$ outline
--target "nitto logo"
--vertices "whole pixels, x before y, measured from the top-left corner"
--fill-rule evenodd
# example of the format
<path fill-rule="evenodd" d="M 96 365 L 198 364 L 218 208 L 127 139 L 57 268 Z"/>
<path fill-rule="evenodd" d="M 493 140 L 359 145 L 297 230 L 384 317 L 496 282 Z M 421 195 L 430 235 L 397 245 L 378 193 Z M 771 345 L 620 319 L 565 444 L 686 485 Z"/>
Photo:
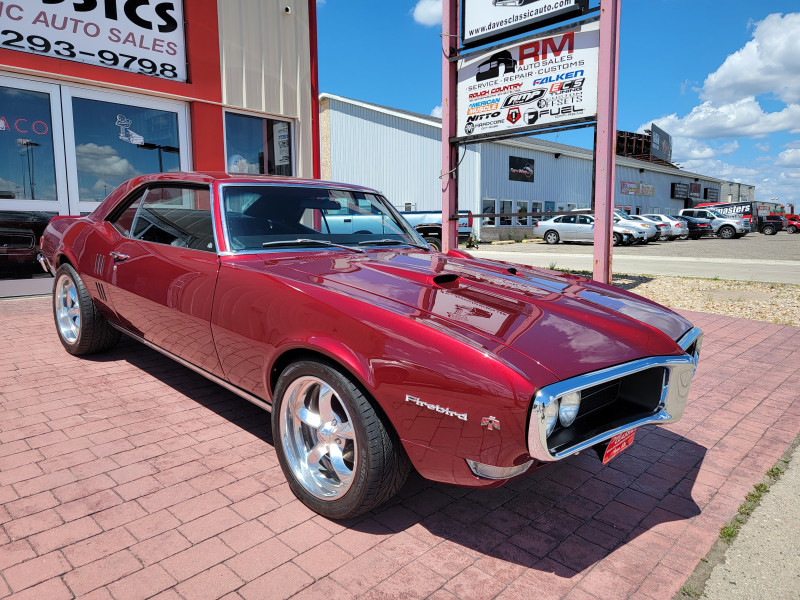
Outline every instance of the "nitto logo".
<path fill-rule="evenodd" d="M 519 108 L 511 108 L 508 112 L 506 119 L 513 125 L 521 119 L 521 114 Z"/>
<path fill-rule="evenodd" d="M 519 106 L 531 103 L 542 97 L 546 93 L 546 89 L 539 89 L 522 93 L 513 94 L 507 97 L 503 105 L 505 107 L 510 107 Z"/>

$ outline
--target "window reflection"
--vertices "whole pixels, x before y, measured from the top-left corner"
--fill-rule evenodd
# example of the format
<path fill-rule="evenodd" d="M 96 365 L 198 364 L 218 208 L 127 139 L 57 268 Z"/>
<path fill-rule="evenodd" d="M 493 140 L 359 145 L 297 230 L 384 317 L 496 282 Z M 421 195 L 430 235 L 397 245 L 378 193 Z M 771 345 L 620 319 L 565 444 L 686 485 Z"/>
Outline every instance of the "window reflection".
<path fill-rule="evenodd" d="M 231 173 L 293 175 L 291 150 L 290 122 L 253 117 L 226 112 L 225 118 L 227 161 L 227 170 Z"/>
<path fill-rule="evenodd" d="M 55 166 L 50 105 L 50 97 L 47 93 L 16 89 L 0 86 L 0 199 L 56 200 L 55 173 Z"/>
<path fill-rule="evenodd" d="M 100 201 L 118 185 L 132 177 L 148 173 L 180 171 L 178 115 L 174 112 L 80 98 L 74 98 L 72 102 L 79 195 L 81 201 Z"/>

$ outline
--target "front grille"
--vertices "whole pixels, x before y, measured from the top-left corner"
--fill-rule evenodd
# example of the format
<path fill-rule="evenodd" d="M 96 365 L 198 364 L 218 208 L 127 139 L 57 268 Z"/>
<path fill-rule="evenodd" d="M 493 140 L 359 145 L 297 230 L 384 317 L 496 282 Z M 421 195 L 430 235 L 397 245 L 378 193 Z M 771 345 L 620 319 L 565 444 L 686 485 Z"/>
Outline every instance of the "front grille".
<path fill-rule="evenodd" d="M 581 390 L 581 404 L 576 420 L 569 428 L 563 428 L 559 422 L 547 442 L 551 452 L 557 453 L 588 440 L 601 433 L 633 421 L 652 416 L 662 408 L 662 394 L 668 378 L 668 371 L 663 367 L 653 367 L 595 385 Z"/>
<path fill-rule="evenodd" d="M 30 234 L 20 233 L 0 233 L 0 248 L 17 249 L 32 249 L 34 246 L 34 236 Z"/>

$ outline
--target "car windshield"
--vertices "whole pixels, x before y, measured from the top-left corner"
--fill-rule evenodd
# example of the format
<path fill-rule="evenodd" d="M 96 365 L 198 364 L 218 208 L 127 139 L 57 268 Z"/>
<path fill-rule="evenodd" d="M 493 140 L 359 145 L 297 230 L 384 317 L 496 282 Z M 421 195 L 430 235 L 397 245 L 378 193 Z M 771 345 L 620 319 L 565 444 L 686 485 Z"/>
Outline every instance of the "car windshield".
<path fill-rule="evenodd" d="M 727 216 L 714 210 L 711 210 L 707 209 L 707 212 L 717 218 L 728 218 Z"/>
<path fill-rule="evenodd" d="M 383 198 L 375 194 L 356 191 L 285 185 L 255 184 L 227 184 L 222 186 L 222 210 L 231 249 L 236 251 L 269 248 L 284 248 L 293 244 L 299 247 L 318 248 L 345 246 L 364 247 L 373 243 L 377 246 L 398 245 L 404 244 L 428 248 L 419 236 Z"/>

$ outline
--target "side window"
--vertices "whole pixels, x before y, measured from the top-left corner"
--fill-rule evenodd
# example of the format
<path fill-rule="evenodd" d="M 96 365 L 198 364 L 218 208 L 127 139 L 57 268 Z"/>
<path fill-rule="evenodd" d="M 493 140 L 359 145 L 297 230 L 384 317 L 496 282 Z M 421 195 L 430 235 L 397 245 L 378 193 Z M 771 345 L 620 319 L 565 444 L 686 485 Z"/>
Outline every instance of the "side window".
<path fill-rule="evenodd" d="M 150 187 L 112 222 L 119 231 L 133 239 L 211 252 L 215 251 L 211 213 L 210 192 L 208 188 L 177 187 Z"/>
<path fill-rule="evenodd" d="M 562 222 L 572 224 L 576 223 L 576 216 L 574 215 L 567 215 L 569 216 L 564 216 Z"/>
<path fill-rule="evenodd" d="M 591 225 L 593 222 L 591 218 L 587 216 L 583 215 L 579 215 L 579 223 L 583 225 Z"/>

